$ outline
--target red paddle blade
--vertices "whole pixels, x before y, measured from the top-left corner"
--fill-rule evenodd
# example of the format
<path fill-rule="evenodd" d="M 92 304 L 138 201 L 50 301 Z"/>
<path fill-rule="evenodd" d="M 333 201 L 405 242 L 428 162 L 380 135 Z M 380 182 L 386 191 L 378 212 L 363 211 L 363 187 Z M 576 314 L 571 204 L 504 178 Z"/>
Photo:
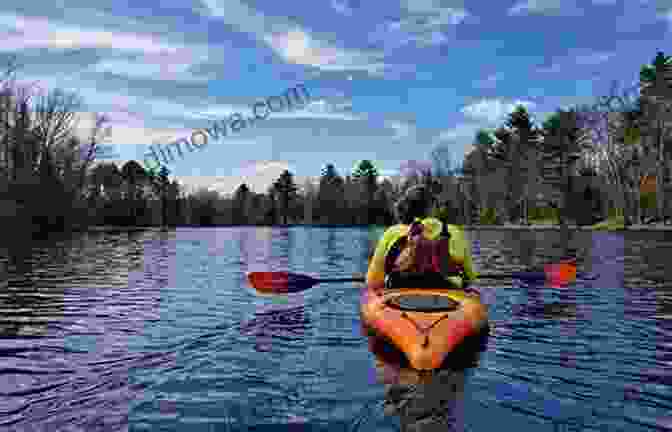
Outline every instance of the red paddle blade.
<path fill-rule="evenodd" d="M 549 264 L 545 266 L 545 272 L 547 276 L 547 279 L 552 287 L 559 288 L 564 286 L 576 280 L 577 270 L 576 263 L 571 261 L 555 264 Z"/>
<path fill-rule="evenodd" d="M 260 292 L 269 293 L 292 293 L 301 291 L 309 288 L 318 283 L 317 280 L 309 276 L 286 272 L 252 272 L 247 275 L 250 285 Z"/>

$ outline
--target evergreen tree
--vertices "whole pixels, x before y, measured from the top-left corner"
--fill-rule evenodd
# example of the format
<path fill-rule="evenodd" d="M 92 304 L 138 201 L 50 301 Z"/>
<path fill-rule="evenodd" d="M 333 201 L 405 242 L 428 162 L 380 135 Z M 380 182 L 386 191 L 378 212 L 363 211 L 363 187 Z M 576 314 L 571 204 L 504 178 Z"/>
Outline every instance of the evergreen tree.
<path fill-rule="evenodd" d="M 485 185 L 485 179 L 496 167 L 493 155 L 495 142 L 492 131 L 485 129 L 478 129 L 474 138 L 473 149 L 469 154 L 465 155 L 463 167 L 465 187 L 473 199 L 468 208 L 467 222 L 474 221 L 478 221 L 485 205 L 487 205 Z"/>
<path fill-rule="evenodd" d="M 343 222 L 342 216 L 342 212 L 345 206 L 345 197 L 344 180 L 337 172 L 332 164 L 327 164 L 323 171 L 322 175 L 320 179 L 319 188 L 317 198 L 317 217 L 321 222 L 330 224 Z"/>
<path fill-rule="evenodd" d="M 293 210 L 293 206 L 299 196 L 297 192 L 298 188 L 294 182 L 292 173 L 285 169 L 273 186 L 276 193 L 277 193 L 280 203 L 280 208 L 282 213 L 283 225 L 287 224 L 288 217 Z"/>
<path fill-rule="evenodd" d="M 121 174 L 126 184 L 126 204 L 128 212 L 128 225 L 136 225 L 137 221 L 139 206 L 139 202 L 143 201 L 144 197 L 143 195 L 142 184 L 147 182 L 147 174 L 143 167 L 139 163 L 134 160 L 130 160 L 124 164 L 121 170 Z"/>
<path fill-rule="evenodd" d="M 640 91 L 643 109 L 646 114 L 649 133 L 652 139 L 652 147 L 656 157 L 656 211 L 658 219 L 664 219 L 665 195 L 664 185 L 666 174 L 666 166 L 672 158 L 672 141 L 669 137 L 672 133 L 672 56 L 666 56 L 663 52 L 658 52 L 652 63 L 641 68 L 640 73 Z"/>
<path fill-rule="evenodd" d="M 242 225 L 249 224 L 249 216 L 248 210 L 251 197 L 251 191 L 245 183 L 242 183 L 235 191 L 233 200 L 232 223 L 236 225 Z"/>
<path fill-rule="evenodd" d="M 565 223 L 569 208 L 569 195 L 572 190 L 571 180 L 575 170 L 576 164 L 581 158 L 583 151 L 587 149 L 589 144 L 588 136 L 585 130 L 580 127 L 578 112 L 574 109 L 566 110 L 560 109 L 546 119 L 542 125 L 543 141 L 540 147 L 542 171 L 544 181 L 559 190 L 561 199 L 560 212 L 560 223 Z"/>
<path fill-rule="evenodd" d="M 274 225 L 277 221 L 277 215 L 278 213 L 276 197 L 276 192 L 273 184 L 267 191 L 266 199 L 267 203 L 266 210 L 264 213 L 264 225 Z"/>
<path fill-rule="evenodd" d="M 370 160 L 362 160 L 355 169 L 352 175 L 353 179 L 360 187 L 363 192 L 357 209 L 366 211 L 366 218 L 364 223 L 369 224 L 373 220 L 371 212 L 372 205 L 377 187 L 378 171 Z"/>
<path fill-rule="evenodd" d="M 160 197 L 161 205 L 161 226 L 164 227 L 168 225 L 168 198 L 167 196 L 170 183 L 168 176 L 170 172 L 164 164 L 157 173 L 148 173 L 152 187 L 157 195 Z"/>
<path fill-rule="evenodd" d="M 513 141 L 516 145 L 511 159 L 511 183 L 510 196 L 516 203 L 520 201 L 520 205 L 513 205 L 514 208 L 518 208 L 525 223 L 527 223 L 527 207 L 529 189 L 529 185 L 537 176 L 537 152 L 540 139 L 540 133 L 534 124 L 527 110 L 524 106 L 518 105 L 514 111 L 509 114 L 505 125 L 514 137 Z"/>
<path fill-rule="evenodd" d="M 511 222 L 512 214 L 512 209 L 514 198 L 514 182 L 517 181 L 514 169 L 514 160 L 517 156 L 516 150 L 517 146 L 515 140 L 516 138 L 512 132 L 505 127 L 499 127 L 493 133 L 496 139 L 495 143 L 490 154 L 492 158 L 499 167 L 503 167 L 506 173 L 505 179 L 506 189 L 505 204 L 507 208 L 508 218 Z"/>

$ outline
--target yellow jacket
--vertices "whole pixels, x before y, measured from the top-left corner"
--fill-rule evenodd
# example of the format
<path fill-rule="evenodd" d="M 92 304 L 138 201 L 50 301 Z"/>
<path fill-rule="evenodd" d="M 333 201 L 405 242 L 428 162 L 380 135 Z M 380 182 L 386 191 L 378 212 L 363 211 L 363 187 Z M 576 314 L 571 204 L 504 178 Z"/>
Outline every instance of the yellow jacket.
<path fill-rule="evenodd" d="M 385 259 L 396 240 L 408 233 L 409 225 L 403 224 L 397 224 L 387 229 L 379 241 L 373 256 L 369 264 L 366 280 L 369 285 L 375 288 L 383 288 L 385 275 L 384 273 Z M 450 234 L 450 252 L 452 260 L 458 264 L 462 265 L 464 269 L 465 281 L 473 281 L 479 276 L 474 270 L 471 255 L 471 247 L 469 243 L 466 239 L 462 229 L 453 225 L 447 225 L 447 229 Z M 430 240 L 438 238 L 442 230 L 443 223 L 435 218 L 426 218 L 421 221 L 429 235 Z M 452 276 L 447 278 L 458 287 L 462 287 L 464 281 L 459 277 Z"/>

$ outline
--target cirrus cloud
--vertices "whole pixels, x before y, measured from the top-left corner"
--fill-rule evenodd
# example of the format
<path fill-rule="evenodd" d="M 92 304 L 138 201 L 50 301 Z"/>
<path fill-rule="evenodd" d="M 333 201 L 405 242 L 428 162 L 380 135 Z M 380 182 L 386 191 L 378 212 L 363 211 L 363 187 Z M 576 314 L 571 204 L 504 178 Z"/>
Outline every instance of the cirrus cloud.
<path fill-rule="evenodd" d="M 505 102 L 500 99 L 484 99 L 480 101 L 466 106 L 460 111 L 465 115 L 473 119 L 480 120 L 490 123 L 494 123 L 499 121 L 514 110 L 519 105 L 529 108 L 536 106 L 535 102 L 518 100 L 511 102 Z"/>
<path fill-rule="evenodd" d="M 334 47 L 313 37 L 303 30 L 296 28 L 289 31 L 270 34 L 263 38 L 284 60 L 297 64 L 315 67 L 322 70 L 331 71 L 365 71 L 371 74 L 379 74 L 385 65 L 377 59 L 381 58 L 381 53 L 371 51 L 349 50 Z"/>

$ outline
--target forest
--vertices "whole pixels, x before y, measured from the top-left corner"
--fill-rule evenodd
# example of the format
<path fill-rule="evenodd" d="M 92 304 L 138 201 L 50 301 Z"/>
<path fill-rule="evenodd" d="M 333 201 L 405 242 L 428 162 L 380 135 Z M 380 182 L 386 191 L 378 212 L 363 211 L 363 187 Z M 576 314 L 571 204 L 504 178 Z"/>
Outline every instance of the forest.
<path fill-rule="evenodd" d="M 669 221 L 672 216 L 671 200 L 672 146 L 672 58 L 659 51 L 650 64 L 642 65 L 637 86 L 624 89 L 615 81 L 607 95 L 597 97 L 594 104 L 557 110 L 537 125 L 524 106 L 518 106 L 497 129 L 480 129 L 471 140 L 472 152 L 457 159 L 446 145 L 434 147 L 425 161 L 408 161 L 395 177 L 381 177 L 374 161 L 361 160 L 350 173 L 340 173 L 326 160 L 320 179 L 297 185 L 294 172 L 284 171 L 265 193 L 255 193 L 242 183 L 231 197 L 206 189 L 188 193 L 165 166 L 155 172 L 147 172 L 138 161 L 131 160 L 119 165 L 104 160 L 110 134 L 109 118 L 99 113 L 85 137 L 75 133 L 78 113 L 86 110 L 80 96 L 59 89 L 45 92 L 18 83 L 20 68 L 12 57 L 7 60 L 0 76 L 0 217 L 4 231 L 35 236 L 99 226 L 212 226 L 235 225 L 388 225 L 394 223 L 393 204 L 409 186 L 420 183 L 430 186 L 439 200 L 433 214 L 450 223 L 466 225 L 551 223 L 589 225 L 610 219 L 625 225 Z"/>

